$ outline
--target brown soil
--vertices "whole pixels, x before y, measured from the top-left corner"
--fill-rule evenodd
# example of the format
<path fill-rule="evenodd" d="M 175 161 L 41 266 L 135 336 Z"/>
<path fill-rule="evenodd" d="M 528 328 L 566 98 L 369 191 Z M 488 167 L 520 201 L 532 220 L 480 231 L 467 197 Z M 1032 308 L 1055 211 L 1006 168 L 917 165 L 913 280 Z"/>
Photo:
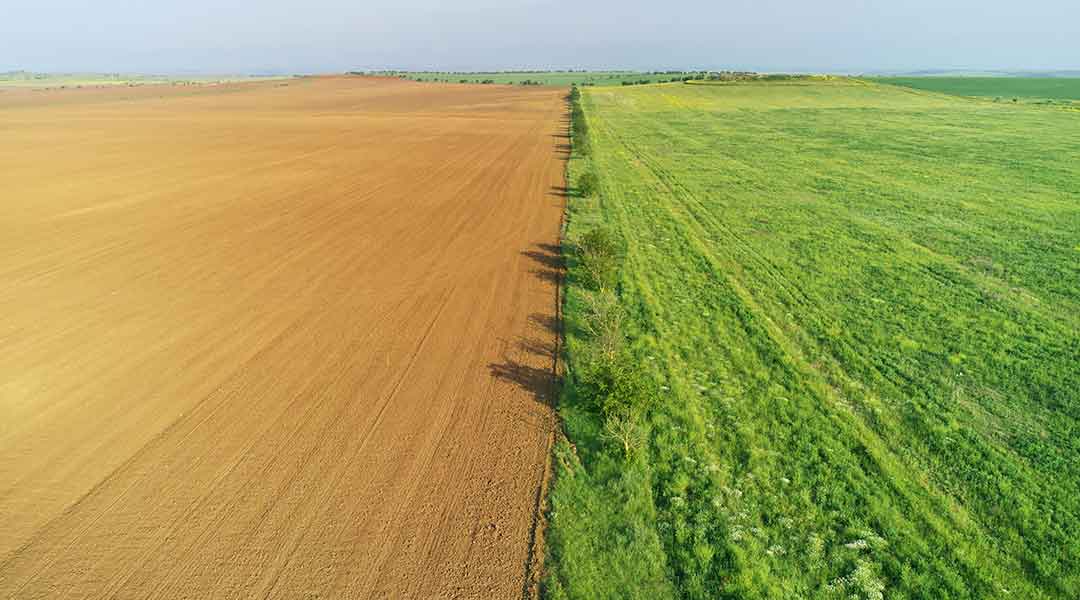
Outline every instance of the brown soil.
<path fill-rule="evenodd" d="M 4 93 L 0 101 L 0 597 L 446 597 L 515 598 L 530 594 L 535 580 L 534 531 L 552 441 L 559 232 L 565 122 L 561 90 L 428 84 L 361 78 L 316 78 L 193 88 L 170 86 Z"/>

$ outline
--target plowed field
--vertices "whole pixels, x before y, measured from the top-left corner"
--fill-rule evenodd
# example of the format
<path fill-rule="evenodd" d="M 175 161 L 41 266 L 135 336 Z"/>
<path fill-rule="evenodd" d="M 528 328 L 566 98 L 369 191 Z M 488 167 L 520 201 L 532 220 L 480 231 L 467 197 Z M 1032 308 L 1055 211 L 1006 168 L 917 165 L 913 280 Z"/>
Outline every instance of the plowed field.
<path fill-rule="evenodd" d="M 0 597 L 521 597 L 534 577 L 536 520 L 552 437 L 558 265 L 565 108 L 560 90 L 424 84 L 363 78 L 312 79 L 206 86 L 0 92 Z"/>

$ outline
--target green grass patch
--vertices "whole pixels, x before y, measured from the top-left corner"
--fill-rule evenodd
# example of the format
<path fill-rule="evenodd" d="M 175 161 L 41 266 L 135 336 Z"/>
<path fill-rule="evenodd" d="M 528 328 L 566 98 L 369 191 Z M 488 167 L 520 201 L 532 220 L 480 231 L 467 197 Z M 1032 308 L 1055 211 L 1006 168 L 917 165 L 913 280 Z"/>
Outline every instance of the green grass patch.
<path fill-rule="evenodd" d="M 614 439 L 585 376 L 597 350 L 595 285 L 569 243 L 565 314 L 568 375 L 560 408 L 568 439 L 556 448 L 557 479 L 550 494 L 548 598 L 1077 598 L 1080 594 L 1080 165 L 1080 122 L 1068 111 L 978 102 L 853 80 L 588 88 L 579 94 L 590 152 L 570 160 L 570 186 L 588 176 L 592 193 L 569 199 L 567 240 L 604 227 L 620 247 L 618 269 L 610 287 L 621 306 L 619 355 L 629 357 L 655 397 L 640 422 L 641 451 L 627 453 Z"/>
<path fill-rule="evenodd" d="M 1050 77 L 888 77 L 874 79 L 874 81 L 916 89 L 963 96 L 986 97 L 1009 101 L 1013 99 L 1022 99 L 1026 100 L 1039 99 L 1080 101 L 1080 78 Z"/>

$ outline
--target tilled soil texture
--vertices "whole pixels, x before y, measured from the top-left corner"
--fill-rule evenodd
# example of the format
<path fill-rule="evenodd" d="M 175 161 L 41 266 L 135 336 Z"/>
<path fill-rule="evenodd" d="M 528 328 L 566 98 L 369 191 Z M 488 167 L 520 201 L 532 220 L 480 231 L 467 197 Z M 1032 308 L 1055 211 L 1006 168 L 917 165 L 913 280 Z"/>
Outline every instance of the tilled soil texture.
<path fill-rule="evenodd" d="M 562 90 L 453 85 L 343 77 L 207 86 L 4 92 L 0 104 L 0 596 L 25 598 L 406 597 L 515 598 L 528 593 L 535 574 L 534 528 L 554 430 L 553 397 L 565 109 Z"/>

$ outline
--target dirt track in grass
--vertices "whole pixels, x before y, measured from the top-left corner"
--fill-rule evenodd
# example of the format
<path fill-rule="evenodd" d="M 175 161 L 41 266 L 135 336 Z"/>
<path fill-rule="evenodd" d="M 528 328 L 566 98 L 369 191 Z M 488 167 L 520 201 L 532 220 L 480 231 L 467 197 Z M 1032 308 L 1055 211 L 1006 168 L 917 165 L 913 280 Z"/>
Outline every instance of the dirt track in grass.
<path fill-rule="evenodd" d="M 427 84 L 362 78 L 315 78 L 226 85 L 6 92 L 0 95 L 0 547 L 0 597 L 518 597 L 528 592 L 535 517 L 552 441 L 558 262 L 565 113 L 562 90 Z"/>

